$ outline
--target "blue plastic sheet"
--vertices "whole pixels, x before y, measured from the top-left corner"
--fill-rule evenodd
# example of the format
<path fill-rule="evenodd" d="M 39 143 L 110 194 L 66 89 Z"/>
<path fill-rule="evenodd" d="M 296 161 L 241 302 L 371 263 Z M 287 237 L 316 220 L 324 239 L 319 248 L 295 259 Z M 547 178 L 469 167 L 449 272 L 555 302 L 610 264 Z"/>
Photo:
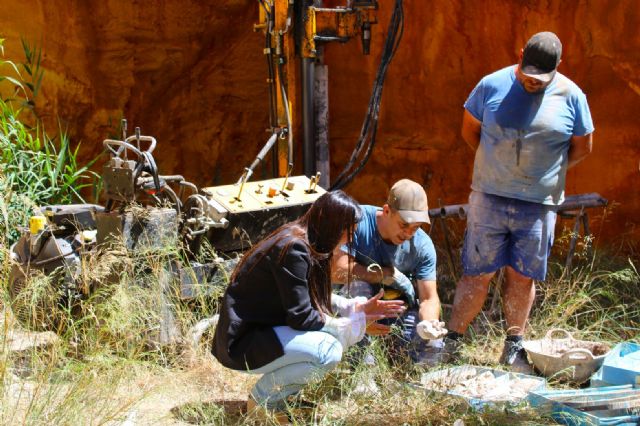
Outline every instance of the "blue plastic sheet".
<path fill-rule="evenodd" d="M 624 342 L 618 344 L 608 353 L 603 362 L 602 367 L 591 377 L 591 386 L 630 385 L 640 385 L 640 344 L 629 342 Z"/>
<path fill-rule="evenodd" d="M 533 391 L 530 395 L 530 404 L 541 412 L 551 415 L 552 418 L 560 423 L 572 426 L 582 426 L 591 425 L 604 426 L 621 425 L 628 426 L 640 424 L 640 389 L 630 385 L 614 386 L 576 390 L 557 390 Z"/>

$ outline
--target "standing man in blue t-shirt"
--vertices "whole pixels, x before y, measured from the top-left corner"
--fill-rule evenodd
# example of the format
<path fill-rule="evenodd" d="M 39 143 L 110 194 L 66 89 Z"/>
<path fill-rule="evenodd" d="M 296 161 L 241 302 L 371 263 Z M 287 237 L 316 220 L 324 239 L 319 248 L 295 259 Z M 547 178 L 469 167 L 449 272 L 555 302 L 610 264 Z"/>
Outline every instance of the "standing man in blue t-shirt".
<path fill-rule="evenodd" d="M 362 206 L 362 217 L 354 233 L 351 248 L 344 247 L 334 258 L 334 282 L 345 284 L 350 295 L 355 296 L 373 295 L 384 287 L 386 299 L 402 298 L 410 307 L 401 320 L 405 342 L 413 344 L 409 352 L 415 362 L 431 362 L 426 356 L 440 351 L 430 351 L 426 348 L 441 346 L 444 333 L 444 323 L 439 323 L 440 303 L 436 286 L 436 253 L 431 239 L 420 227 L 424 224 L 430 223 L 426 193 L 421 185 L 408 179 L 402 179 L 394 184 L 390 190 L 387 201 L 381 208 L 367 205 Z M 423 340 L 433 340 L 431 346 Z M 349 276 L 353 281 L 346 286 Z"/>
<path fill-rule="evenodd" d="M 505 266 L 506 281 L 502 291 L 503 309 L 507 325 L 507 336 L 500 362 L 518 371 L 527 371 L 529 367 L 522 344 L 522 338 L 535 296 L 534 280 L 545 280 L 547 260 L 553 241 L 556 216 L 555 208 L 563 202 L 566 171 L 591 153 L 593 125 L 585 95 L 577 85 L 556 70 L 561 61 L 562 45 L 555 33 L 541 32 L 531 37 L 521 51 L 519 63 L 485 76 L 474 89 L 464 105 L 462 138 L 476 152 L 462 259 L 465 274 L 457 285 L 449 331 L 445 342 L 447 353 L 455 353 L 459 341 L 471 322 L 481 310 L 487 295 L 489 283 L 497 270 Z"/>

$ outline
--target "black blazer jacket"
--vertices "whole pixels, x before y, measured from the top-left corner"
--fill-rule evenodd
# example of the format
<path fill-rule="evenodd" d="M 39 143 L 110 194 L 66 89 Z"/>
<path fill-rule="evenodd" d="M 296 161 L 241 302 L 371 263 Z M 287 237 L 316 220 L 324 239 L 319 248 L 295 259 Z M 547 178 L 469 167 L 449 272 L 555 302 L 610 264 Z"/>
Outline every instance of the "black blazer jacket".
<path fill-rule="evenodd" d="M 307 243 L 295 237 L 287 237 L 274 244 L 269 244 L 276 240 L 277 234 L 262 243 L 266 249 L 255 251 L 246 261 L 224 294 L 219 320 L 217 324 L 212 347 L 212 353 L 222 365 L 235 370 L 249 370 L 259 368 L 284 355 L 283 348 L 272 327 L 285 325 L 297 330 L 318 331 L 324 326 L 324 316 L 311 305 L 308 284 L 308 275 L 312 261 Z"/>

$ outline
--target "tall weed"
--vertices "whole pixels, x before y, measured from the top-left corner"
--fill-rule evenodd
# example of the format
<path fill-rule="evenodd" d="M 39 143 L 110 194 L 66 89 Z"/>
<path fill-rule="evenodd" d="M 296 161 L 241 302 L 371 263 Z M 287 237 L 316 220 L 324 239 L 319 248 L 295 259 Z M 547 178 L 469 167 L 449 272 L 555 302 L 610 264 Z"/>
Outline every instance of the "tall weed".
<path fill-rule="evenodd" d="M 77 161 L 80 144 L 72 147 L 67 131 L 59 126 L 56 137 L 49 137 L 39 120 L 35 116 L 35 127 L 24 123 L 34 120 L 34 99 L 39 92 L 43 74 L 40 64 L 41 58 L 41 51 L 22 41 L 26 59 L 21 65 L 23 71 L 12 61 L 0 59 L 0 69 L 7 68 L 12 74 L 0 75 L 0 82 L 7 82 L 12 85 L 9 94 L 0 96 L 0 194 L 0 231 L 3 238 L 9 245 L 19 237 L 18 226 L 24 226 L 36 207 L 49 204 L 65 204 L 84 201 L 79 192 L 84 188 L 92 185 L 99 177 L 89 169 L 96 159 L 81 167 Z M 0 52 L 3 52 L 1 39 Z M 28 118 L 23 115 L 32 113 Z"/>

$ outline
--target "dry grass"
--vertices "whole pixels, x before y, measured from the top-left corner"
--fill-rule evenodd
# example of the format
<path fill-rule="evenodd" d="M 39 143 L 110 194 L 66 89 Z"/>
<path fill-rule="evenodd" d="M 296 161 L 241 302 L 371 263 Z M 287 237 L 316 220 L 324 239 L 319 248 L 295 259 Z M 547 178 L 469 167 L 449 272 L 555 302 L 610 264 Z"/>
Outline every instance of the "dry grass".
<path fill-rule="evenodd" d="M 46 290 L 56 285 L 45 277 L 35 275 L 29 281 L 21 302 L 12 304 L 7 292 L 8 264 L 4 265 L 2 276 L 4 283 L 1 298 L 4 317 L 0 331 L 0 375 L 1 381 L 0 424 L 114 425 L 127 424 L 261 424 L 258 420 L 245 416 L 244 402 L 257 377 L 224 369 L 208 353 L 207 344 L 212 335 L 206 333 L 200 347 L 193 347 L 185 336 L 197 321 L 215 313 L 215 296 L 184 304 L 172 295 L 171 286 L 167 287 L 166 266 L 168 259 L 177 256 L 174 249 L 160 251 L 139 253 L 133 258 L 120 251 L 102 253 L 100 258 L 88 258 L 81 284 L 93 289 L 92 296 L 71 308 L 44 312 L 38 309 L 40 299 L 52 296 Z M 452 424 L 458 418 L 468 425 L 505 424 L 552 424 L 531 410 L 505 410 L 499 408 L 476 412 L 462 401 L 445 395 L 429 394 L 415 386 L 424 371 L 401 358 L 391 362 L 379 339 L 370 349 L 378 361 L 374 368 L 352 359 L 343 361 L 337 370 L 304 391 L 304 397 L 318 404 L 312 412 L 291 411 L 295 424 L 342 425 Z M 578 262 L 570 277 L 563 275 L 560 266 L 552 265 L 550 279 L 541 286 L 531 320 L 530 337 L 538 337 L 551 327 L 562 326 L 576 333 L 577 338 L 613 342 L 639 338 L 638 273 L 634 259 L 612 259 L 603 255 L 601 259 Z M 500 313 L 489 312 L 474 323 L 474 332 L 463 348 L 463 362 L 494 367 L 501 349 L 503 336 Z M 26 332 L 28 328 L 45 324 L 53 318 L 60 339 L 53 344 L 16 353 L 8 350 L 10 336 Z M 160 321 L 163 316 L 163 306 L 170 308 L 177 336 L 161 344 Z M 376 394 L 358 394 L 355 387 L 364 380 L 374 380 L 380 391 Z M 12 308 L 21 306 L 19 322 L 12 314 Z M 214 295 L 219 295 L 225 287 L 223 282 Z"/>

